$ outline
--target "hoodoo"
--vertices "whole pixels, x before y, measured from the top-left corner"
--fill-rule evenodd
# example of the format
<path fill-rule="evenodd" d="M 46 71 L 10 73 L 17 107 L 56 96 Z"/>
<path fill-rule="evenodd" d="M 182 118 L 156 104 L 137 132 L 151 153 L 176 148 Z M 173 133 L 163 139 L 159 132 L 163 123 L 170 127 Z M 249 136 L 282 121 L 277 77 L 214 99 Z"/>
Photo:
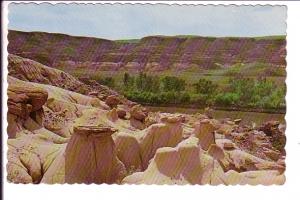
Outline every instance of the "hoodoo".
<path fill-rule="evenodd" d="M 198 138 L 200 142 L 201 148 L 207 151 L 209 148 L 211 144 L 215 144 L 215 139 L 214 132 L 216 129 L 210 120 L 206 119 L 203 120 L 199 122 L 201 123 L 196 124 L 194 133 L 197 138 Z"/>
<path fill-rule="evenodd" d="M 65 172 L 66 174 L 65 179 L 67 183 L 112 183 L 116 182 L 121 181 L 124 175 L 125 169 L 124 165 L 118 160 L 115 150 L 115 145 L 111 135 L 118 130 L 105 126 L 78 126 L 74 128 L 74 132 L 67 146 L 66 151 L 66 161 Z"/>

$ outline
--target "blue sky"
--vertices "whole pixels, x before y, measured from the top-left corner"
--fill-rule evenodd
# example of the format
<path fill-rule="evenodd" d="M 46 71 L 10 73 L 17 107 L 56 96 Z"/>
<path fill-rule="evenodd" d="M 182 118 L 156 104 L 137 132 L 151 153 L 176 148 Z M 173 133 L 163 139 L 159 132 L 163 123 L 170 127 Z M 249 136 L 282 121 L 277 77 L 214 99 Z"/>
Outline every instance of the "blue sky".
<path fill-rule="evenodd" d="M 191 35 L 214 36 L 253 36 L 282 35 L 286 34 L 286 7 L 282 6 L 213 6 L 171 5 L 173 6 L 160 4 L 155 5 L 105 4 L 89 5 L 79 4 L 60 4 L 52 5 L 47 3 L 39 4 L 23 4 L 11 3 L 9 6 L 9 29 L 28 31 L 39 31 L 63 33 L 73 35 L 88 36 L 111 39 L 126 39 L 139 38 L 151 35 Z"/>

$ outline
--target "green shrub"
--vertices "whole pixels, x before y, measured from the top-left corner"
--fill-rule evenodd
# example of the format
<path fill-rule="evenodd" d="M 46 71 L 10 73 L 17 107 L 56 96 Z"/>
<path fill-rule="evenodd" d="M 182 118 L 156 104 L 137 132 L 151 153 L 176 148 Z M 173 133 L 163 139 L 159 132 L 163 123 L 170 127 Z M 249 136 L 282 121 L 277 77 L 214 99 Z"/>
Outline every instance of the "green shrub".
<path fill-rule="evenodd" d="M 115 82 L 113 78 L 114 77 L 103 77 L 105 78 L 100 77 L 97 79 L 98 83 L 99 83 L 103 85 L 105 85 L 109 87 L 114 88 L 115 84 Z"/>
<path fill-rule="evenodd" d="M 211 95 L 216 92 L 216 90 L 218 86 L 211 81 L 212 80 L 203 79 L 199 79 L 197 83 L 194 84 L 194 86 L 196 93 L 202 94 Z"/>
<path fill-rule="evenodd" d="M 179 78 L 174 76 L 165 76 L 165 77 L 161 79 L 161 83 L 162 85 L 163 91 L 175 91 L 180 92 L 178 91 L 183 91 L 185 90 L 185 86 L 186 86 L 185 80 Z"/>
<path fill-rule="evenodd" d="M 221 93 L 217 95 L 216 95 L 215 99 L 215 103 L 216 105 L 225 106 L 234 106 L 238 105 L 240 97 L 237 93 Z"/>

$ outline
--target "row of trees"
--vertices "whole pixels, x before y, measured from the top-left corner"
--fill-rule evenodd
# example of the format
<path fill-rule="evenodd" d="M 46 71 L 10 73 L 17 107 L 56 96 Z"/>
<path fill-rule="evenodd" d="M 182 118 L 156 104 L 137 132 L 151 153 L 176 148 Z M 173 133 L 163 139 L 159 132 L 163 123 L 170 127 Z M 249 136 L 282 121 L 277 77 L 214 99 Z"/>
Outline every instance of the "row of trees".
<path fill-rule="evenodd" d="M 141 73 L 136 76 L 132 76 L 127 73 L 124 73 L 122 85 L 119 89 L 128 99 L 142 103 L 157 104 L 193 104 L 204 106 L 224 106 L 237 107 L 260 108 L 269 108 L 276 109 L 285 107 L 285 87 L 279 87 L 272 81 L 263 78 L 257 79 L 238 76 L 230 79 L 227 86 L 221 86 L 209 80 L 201 78 L 195 84 L 187 84 L 185 80 L 174 76 L 166 76 L 162 77 L 150 75 L 145 73 Z M 101 80 L 101 83 L 113 87 L 114 83 L 114 79 L 111 77 Z"/>
<path fill-rule="evenodd" d="M 166 76 L 161 79 L 157 76 L 152 76 L 148 75 L 145 73 L 139 73 L 138 77 L 132 76 L 130 76 L 126 71 L 123 78 L 124 88 L 124 89 L 128 91 L 129 90 L 136 90 L 140 91 L 157 93 L 161 91 L 163 91 L 170 92 L 168 91 L 180 92 L 185 90 L 186 84 L 184 80 L 177 77 L 171 76 Z"/>
<path fill-rule="evenodd" d="M 222 91 L 216 95 L 215 102 L 217 104 L 221 104 L 231 106 L 240 106 L 258 108 L 285 108 L 285 95 L 286 91 L 285 87 L 279 87 L 272 81 L 268 80 L 265 78 L 261 79 L 260 77 L 259 79 L 240 77 L 235 77 L 229 81 L 228 93 Z"/>

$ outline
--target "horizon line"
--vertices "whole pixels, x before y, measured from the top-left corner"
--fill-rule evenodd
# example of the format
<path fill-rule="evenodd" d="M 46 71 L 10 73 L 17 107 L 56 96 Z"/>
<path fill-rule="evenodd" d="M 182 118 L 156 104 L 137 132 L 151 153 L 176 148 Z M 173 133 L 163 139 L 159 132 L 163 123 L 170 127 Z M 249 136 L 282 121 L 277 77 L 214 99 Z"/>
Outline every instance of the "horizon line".
<path fill-rule="evenodd" d="M 82 35 L 75 35 L 67 33 L 57 32 L 38 31 L 35 30 L 31 31 L 27 31 L 12 29 L 8 29 L 8 33 L 10 31 L 22 32 L 27 33 L 40 33 L 57 34 L 64 35 L 72 37 L 79 37 L 99 39 L 111 41 L 120 41 L 125 40 L 123 41 L 130 40 L 140 40 L 144 38 L 151 37 L 181 37 L 185 38 L 190 37 L 195 37 L 214 38 L 254 38 L 281 37 L 285 37 L 286 39 L 287 34 L 264 35 L 250 36 L 221 36 L 203 35 L 160 35 L 162 34 L 154 35 L 150 35 L 144 36 L 140 38 L 121 38 L 112 40 L 112 39 L 103 38 L 94 36 Z"/>

